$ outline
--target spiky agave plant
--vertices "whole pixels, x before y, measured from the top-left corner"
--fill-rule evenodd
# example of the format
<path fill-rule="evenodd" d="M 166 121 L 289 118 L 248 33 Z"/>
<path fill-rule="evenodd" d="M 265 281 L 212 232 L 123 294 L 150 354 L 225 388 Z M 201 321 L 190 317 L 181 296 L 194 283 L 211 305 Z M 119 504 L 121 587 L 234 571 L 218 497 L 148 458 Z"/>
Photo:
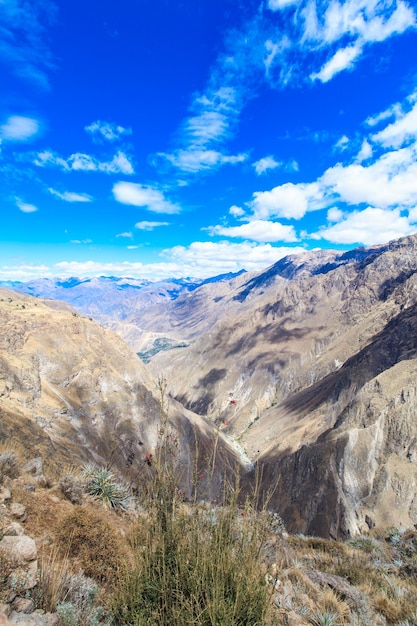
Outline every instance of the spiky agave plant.
<path fill-rule="evenodd" d="M 103 466 L 98 466 L 92 463 L 88 463 L 83 467 L 82 474 L 85 484 L 85 490 L 87 494 L 99 501 L 108 508 L 127 510 L 131 503 L 131 496 L 128 487 L 121 481 L 117 479 L 114 473 L 110 468 Z"/>
<path fill-rule="evenodd" d="M 341 615 L 336 611 L 329 610 L 325 609 L 324 611 L 317 611 L 309 616 L 309 621 L 312 626 L 340 626 L 342 623 L 341 619 Z"/>

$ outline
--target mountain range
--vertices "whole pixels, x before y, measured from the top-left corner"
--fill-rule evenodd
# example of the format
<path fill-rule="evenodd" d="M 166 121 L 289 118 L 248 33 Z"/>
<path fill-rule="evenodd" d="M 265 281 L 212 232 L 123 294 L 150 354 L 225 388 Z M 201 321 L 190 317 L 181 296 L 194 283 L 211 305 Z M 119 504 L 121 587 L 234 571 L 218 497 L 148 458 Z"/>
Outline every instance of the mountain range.
<path fill-rule="evenodd" d="M 417 235 L 384 244 L 345 252 L 324 250 L 287 257 L 264 271 L 227 275 L 200 284 L 189 280 L 149 283 L 124 279 L 52 280 L 9 286 L 42 297 L 66 299 L 79 311 L 57 310 L 69 320 L 66 343 L 71 346 L 76 327 L 91 351 L 91 337 L 107 336 L 130 354 L 121 361 L 133 363 L 142 385 L 151 390 L 151 380 L 165 379 L 167 392 L 184 425 L 189 419 L 211 439 L 215 431 L 222 437 L 225 467 L 233 459 L 241 464 L 242 478 L 247 484 L 256 479 L 292 532 L 343 538 L 376 526 L 406 526 L 417 522 L 417 421 L 416 416 L 417 332 Z M 101 343 L 100 358 L 90 352 L 75 350 L 71 368 L 76 381 L 80 379 L 80 353 L 87 372 L 91 361 L 97 365 L 81 384 L 84 395 L 95 389 L 94 395 L 83 401 L 85 407 L 102 405 L 102 414 L 124 412 L 124 404 L 130 405 L 129 424 L 141 423 L 130 386 L 123 397 L 106 392 L 95 383 L 110 371 L 117 378 L 124 369 L 101 338 L 93 341 Z M 43 360 L 68 362 L 67 348 L 51 350 L 48 342 L 43 348 Z M 38 389 L 32 383 L 24 401 L 28 418 Z M 130 346 L 130 350 L 113 333 L 78 315 L 91 317 L 119 334 Z M 16 311 L 24 328 L 30 328 L 29 308 Z M 73 420 L 68 438 L 79 442 L 82 431 Z M 3 333 L 10 342 L 14 329 L 3 325 Z M 142 365 L 135 352 L 146 355 L 147 365 Z M 54 403 L 54 411 L 63 411 L 53 391 Z M 61 392 L 68 377 L 54 383 Z M 33 344 L 30 364 L 40 350 Z M 52 310 L 50 300 L 37 305 Z M 157 401 L 153 395 L 155 407 L 150 423 L 155 420 Z M 11 304 L 3 297 L 2 310 Z M 106 449 L 99 453 L 104 458 L 110 451 Z M 191 448 L 183 458 L 192 458 Z"/>

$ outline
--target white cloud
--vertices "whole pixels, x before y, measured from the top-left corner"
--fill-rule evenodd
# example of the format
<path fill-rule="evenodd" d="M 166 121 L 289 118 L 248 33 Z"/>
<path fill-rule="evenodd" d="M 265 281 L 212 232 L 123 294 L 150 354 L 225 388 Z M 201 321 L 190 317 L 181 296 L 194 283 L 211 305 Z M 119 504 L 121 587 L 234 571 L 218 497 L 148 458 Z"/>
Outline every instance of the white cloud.
<path fill-rule="evenodd" d="M 328 210 L 327 214 L 327 218 L 328 222 L 332 223 L 333 222 L 340 222 L 343 218 L 343 213 L 340 209 L 336 207 L 333 207 Z"/>
<path fill-rule="evenodd" d="M 289 171 L 290 172 L 298 172 L 299 170 L 299 166 L 298 162 L 294 159 L 285 164 L 285 170 Z"/>
<path fill-rule="evenodd" d="M 103 141 L 114 142 L 120 140 L 124 136 L 131 135 L 133 130 L 114 123 L 98 120 L 85 127 L 85 131 L 92 136 L 94 143 L 102 143 Z"/>
<path fill-rule="evenodd" d="M 73 244 L 77 245 L 90 244 L 92 243 L 92 240 L 90 239 L 79 240 L 75 239 L 76 240 L 70 240 L 70 243 Z"/>
<path fill-rule="evenodd" d="M 152 187 L 139 184 L 121 181 L 113 185 L 113 195 L 116 201 L 125 204 L 141 207 L 156 213 L 168 213 L 166 214 L 179 213 L 182 207 L 167 200 L 162 192 L 158 189 Z"/>
<path fill-rule="evenodd" d="M 344 70 L 352 68 L 357 57 L 361 54 L 362 50 L 359 46 L 350 46 L 348 47 L 337 50 L 333 57 L 326 62 L 320 70 L 320 71 L 311 73 L 310 77 L 313 80 L 317 79 L 324 83 L 328 82 L 337 74 Z"/>
<path fill-rule="evenodd" d="M 188 175 L 207 173 L 224 165 L 242 162 L 247 155 L 228 156 L 224 145 L 234 136 L 243 108 L 256 93 L 260 80 L 265 79 L 273 87 L 283 87 L 289 84 L 299 85 L 311 79 L 327 82 L 343 71 L 353 69 L 366 47 L 415 27 L 416 21 L 414 11 L 402 0 L 381 1 L 377 0 L 322 0 L 268 0 L 268 12 L 260 8 L 240 29 L 226 33 L 224 50 L 219 53 L 210 73 L 205 89 L 192 98 L 189 116 L 184 120 L 175 136 L 173 150 L 158 154 L 154 162 L 158 167 L 162 160 Z M 275 11 L 285 9 L 278 28 Z"/>
<path fill-rule="evenodd" d="M 278 167 L 282 166 L 281 162 L 275 160 L 274 156 L 269 156 L 262 158 L 252 164 L 257 174 L 260 175 L 272 169 L 276 169 Z"/>
<path fill-rule="evenodd" d="M 0 278 L 6 280 L 14 279 L 19 280 L 29 280 L 36 277 L 54 276 L 65 277 L 77 276 L 81 278 L 95 276 L 129 276 L 133 278 L 147 278 L 154 279 L 177 278 L 187 276 L 199 278 L 206 278 L 229 271 L 236 272 L 243 269 L 252 270 L 262 270 L 288 255 L 305 252 L 305 248 L 297 247 L 275 247 L 269 244 L 241 243 L 215 242 L 195 242 L 188 246 L 177 246 L 163 251 L 163 256 L 167 258 L 167 262 L 146 263 L 125 261 L 117 263 L 110 263 L 95 261 L 82 262 L 65 260 L 50 266 L 37 266 L 24 264 L 0 267 Z M 137 246 L 128 246 L 133 250 Z"/>
<path fill-rule="evenodd" d="M 361 162 L 365 160 L 367 160 L 372 157 L 373 153 L 373 150 L 371 144 L 365 139 L 362 144 L 361 148 L 356 158 L 356 162 Z"/>
<path fill-rule="evenodd" d="M 177 246 L 163 252 L 175 262 L 179 263 L 186 271 L 185 275 L 207 277 L 226 272 L 235 272 L 241 269 L 254 270 L 259 270 L 271 265 L 287 255 L 306 251 L 300 247 L 273 247 L 269 243 L 258 245 L 247 242 L 241 243 L 219 242 L 193 242 L 189 247 Z"/>
<path fill-rule="evenodd" d="M 35 205 L 24 202 L 20 199 L 19 198 L 15 198 L 15 200 L 16 204 L 20 211 L 24 212 L 25 213 L 32 213 L 37 211 L 38 210 L 36 206 Z"/>
<path fill-rule="evenodd" d="M 41 167 L 56 167 L 65 171 L 69 171 L 70 168 L 66 160 L 61 157 L 55 153 L 49 150 L 45 150 L 38 153 L 34 156 L 33 161 L 34 165 Z"/>
<path fill-rule="evenodd" d="M 36 137 L 40 131 L 40 123 L 35 119 L 30 117 L 14 115 L 16 116 L 10 116 L 5 123 L 0 128 L 0 137 L 3 141 L 16 142 L 26 142 Z"/>
<path fill-rule="evenodd" d="M 164 279 L 188 276 L 198 278 L 206 278 L 227 272 L 236 272 L 243 269 L 252 270 L 262 270 L 288 255 L 305 252 L 305 248 L 297 247 L 275 247 L 269 244 L 215 242 L 195 242 L 188 246 L 178 246 L 164 250 L 162 254 L 167 260 L 153 263 L 129 262 L 109 263 L 94 261 L 81 262 L 65 260 L 49 267 L 45 266 L 40 267 L 24 265 L 0 267 L 0 278 L 6 279 L 29 280 L 38 276 L 56 276 L 63 277 L 77 276 L 81 278 L 93 276 L 129 276 L 133 278 Z M 128 246 L 133 250 L 138 246 Z"/>
<path fill-rule="evenodd" d="M 328 202 L 332 202 L 336 199 L 354 205 L 365 203 L 376 207 L 387 208 L 393 208 L 398 206 L 406 208 L 414 205 L 417 201 L 417 146 L 384 153 L 377 159 L 367 166 L 358 163 L 347 165 L 338 164 L 326 171 L 319 181 Z"/>
<path fill-rule="evenodd" d="M 133 239 L 133 234 L 130 232 L 123 232 L 116 235 L 117 238 L 126 238 Z"/>
<path fill-rule="evenodd" d="M 168 222 L 164 222 L 146 221 L 142 221 L 135 224 L 135 228 L 139 229 L 140 230 L 151 231 L 158 227 L 164 226 L 168 226 L 171 224 Z"/>
<path fill-rule="evenodd" d="M 415 224 L 417 223 L 417 206 L 414 207 L 410 209 L 408 214 L 409 220 L 410 223 Z"/>
<path fill-rule="evenodd" d="M 394 118 L 395 119 L 400 116 L 402 111 L 400 103 L 395 103 L 389 107 L 385 110 L 375 115 L 369 117 L 364 121 L 367 125 L 372 127 L 377 125 L 381 122 L 386 120 L 390 118 Z"/>
<path fill-rule="evenodd" d="M 79 193 L 66 191 L 64 192 L 60 192 L 52 188 L 47 189 L 51 194 L 60 199 L 67 202 L 93 202 L 93 197 L 85 193 Z"/>
<path fill-rule="evenodd" d="M 263 243 L 283 241 L 286 242 L 294 242 L 298 240 L 293 226 L 283 225 L 278 222 L 274 222 L 263 220 L 254 220 L 236 227 L 227 227 L 219 225 L 213 226 L 208 229 L 211 235 L 217 235 L 235 238 L 240 238 Z"/>
<path fill-rule="evenodd" d="M 180 150 L 173 154 L 159 154 L 177 168 L 186 173 L 196 173 L 216 169 L 226 164 L 235 165 L 244 161 L 248 158 L 246 154 L 232 155 L 226 155 L 214 150 L 199 150 L 194 148 L 187 150 Z"/>
<path fill-rule="evenodd" d="M 363 244 L 367 246 L 383 243 L 410 234 L 415 231 L 415 227 L 413 228 L 406 217 L 401 217 L 399 209 L 389 210 L 383 210 L 379 208 L 369 207 L 361 211 L 354 211 L 337 223 L 331 226 L 322 229 L 317 233 L 313 234 L 311 238 L 318 239 L 324 239 L 336 244 Z"/>
<path fill-rule="evenodd" d="M 268 0 L 268 8 L 273 11 L 281 10 L 291 6 L 299 4 L 299 0 Z"/>
<path fill-rule="evenodd" d="M 337 142 L 334 147 L 335 149 L 343 151 L 348 147 L 349 143 L 349 138 L 345 135 L 343 135 Z"/>
<path fill-rule="evenodd" d="M 229 214 L 235 217 L 241 217 L 245 215 L 245 212 L 243 208 L 235 205 L 232 205 L 229 210 Z"/>
<path fill-rule="evenodd" d="M 417 104 L 413 103 L 412 109 L 406 113 L 397 111 L 397 120 L 378 132 L 363 140 L 361 149 L 352 162 L 339 163 L 327 169 L 314 183 L 286 183 L 267 191 L 255 192 L 251 201 L 246 204 L 254 219 L 286 218 L 291 219 L 301 219 L 306 212 L 329 207 L 338 202 L 355 206 L 362 205 L 382 209 L 412 209 L 417 203 Z M 397 149 L 380 150 L 386 147 L 395 147 L 405 145 Z M 411 95 L 406 102 L 412 101 Z"/>
<path fill-rule="evenodd" d="M 249 204 L 255 218 L 262 219 L 267 219 L 271 217 L 278 217 L 290 219 L 299 219 L 303 217 L 307 211 L 316 208 L 321 208 L 320 203 L 322 199 L 322 193 L 318 183 L 302 183 L 298 184 L 286 183 L 276 187 L 269 191 L 257 192 L 253 193 L 253 199 Z"/>
<path fill-rule="evenodd" d="M 397 109 L 397 119 L 380 131 L 372 136 L 372 140 L 386 147 L 392 147 L 397 148 L 409 141 L 417 139 L 417 103 L 415 103 L 412 109 L 406 113 L 400 113 Z"/>
<path fill-rule="evenodd" d="M 122 151 L 118 151 L 114 156 L 111 161 L 99 161 L 96 157 L 82 153 L 74 153 L 66 160 L 50 150 L 46 150 L 36 154 L 33 160 L 34 164 L 40 167 L 54 167 L 66 171 L 100 172 L 110 174 L 122 174 L 129 175 L 134 174 L 134 170 L 133 166 L 126 155 Z"/>
<path fill-rule="evenodd" d="M 390 2 L 380 2 L 373 0 L 346 0 L 342 3 L 337 0 L 330 0 L 324 12 L 322 7 L 319 7 L 320 14 L 312 1 L 308 3 L 310 11 L 316 11 L 315 29 L 311 28 L 313 23 L 310 16 L 309 38 L 324 44 L 330 44 L 340 40 L 344 37 L 349 36 L 359 42 L 381 42 L 396 34 L 401 33 L 415 25 L 415 12 L 401 0 Z"/>

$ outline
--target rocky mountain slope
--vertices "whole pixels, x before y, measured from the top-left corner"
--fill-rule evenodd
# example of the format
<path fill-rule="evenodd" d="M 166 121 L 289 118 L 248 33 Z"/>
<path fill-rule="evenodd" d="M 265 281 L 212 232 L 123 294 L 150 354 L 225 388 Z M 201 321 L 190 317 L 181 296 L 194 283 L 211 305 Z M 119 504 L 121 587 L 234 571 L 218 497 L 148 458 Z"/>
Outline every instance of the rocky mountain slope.
<path fill-rule="evenodd" d="M 227 293 L 211 292 L 211 301 L 201 289 L 177 300 L 164 315 L 176 333 L 191 340 L 188 348 L 156 355 L 150 365 L 152 372 L 163 372 L 169 381 L 171 392 L 187 407 L 199 413 L 208 415 L 239 440 L 262 471 L 264 490 L 273 489 L 272 501 L 292 531 L 334 536 L 345 536 L 356 533 L 369 525 L 406 525 L 417 522 L 417 422 L 416 418 L 417 282 L 417 237 L 413 236 L 381 246 L 344 253 L 325 251 L 286 258 L 262 273 L 233 280 Z M 197 322 L 205 310 L 212 326 L 207 330 L 205 321 Z M 190 333 L 190 319 L 197 320 Z"/>
<path fill-rule="evenodd" d="M 111 463 L 135 483 L 143 474 L 147 455 L 152 454 L 158 442 L 158 432 L 167 412 L 170 436 L 175 443 L 178 467 L 182 468 L 182 485 L 186 492 L 190 489 L 197 448 L 201 462 L 211 455 L 215 441 L 217 466 L 213 468 L 214 488 L 220 488 L 224 472 L 234 466 L 242 466 L 234 447 L 221 435 L 217 435 L 213 424 L 165 396 L 164 384 L 156 385 L 139 359 L 119 337 L 90 320 L 81 316 L 67 304 L 39 299 L 0 289 L 0 441 L 33 455 L 38 453 L 42 456 L 49 471 L 87 461 L 105 464 Z"/>
<path fill-rule="evenodd" d="M 66 279 L 52 278 L 35 279 L 28 282 L 10 281 L 0 281 L 0 287 L 43 298 L 50 298 L 68 303 L 80 313 L 117 332 L 135 351 L 151 349 L 155 341 L 166 339 L 165 334 L 142 329 L 140 321 L 143 313 L 149 308 L 153 310 L 162 310 L 169 302 L 174 301 L 182 294 L 191 292 L 203 285 L 226 281 L 245 272 L 220 275 L 208 279 L 184 278 L 155 281 L 125 277 L 112 277 L 105 276 L 86 278 L 71 277 Z"/>
<path fill-rule="evenodd" d="M 263 272 L 252 272 L 206 284 L 164 300 L 152 300 L 140 307 L 137 302 L 125 319 L 114 322 L 127 339 L 132 328 L 132 344 L 137 351 L 138 336 L 146 336 L 150 348 L 155 338 L 172 341 L 165 346 L 182 348 L 159 350 L 151 359 L 148 368 L 154 379 L 165 377 L 170 395 L 177 400 L 176 411 L 183 417 L 185 405 L 195 423 L 219 430 L 228 449 L 236 445 L 236 455 L 243 448 L 255 466 L 263 493 L 269 493 L 271 505 L 280 513 L 290 531 L 344 538 L 374 526 L 408 526 L 417 522 L 417 421 L 416 416 L 417 284 L 417 235 L 383 245 L 346 252 L 328 251 L 311 252 L 284 259 Z M 98 375 L 84 382 L 85 406 L 100 406 L 100 391 L 87 395 Z M 101 411 L 112 416 L 120 414 L 120 399 L 104 387 L 104 400 L 115 402 Z M 131 423 L 141 423 L 141 415 L 131 409 L 122 413 Z M 72 438 L 84 432 L 74 420 Z M 144 381 L 147 375 L 142 367 L 139 383 L 149 390 Z M 74 324 L 82 321 L 72 313 L 65 312 Z M 118 441 L 122 441 L 122 423 L 117 422 Z M 109 445 L 98 452 L 109 455 Z M 89 320 L 82 320 L 86 334 Z M 86 355 L 86 363 L 94 359 L 93 355 Z M 110 363 L 121 362 L 110 356 Z M 111 417 L 101 422 L 113 423 Z"/>

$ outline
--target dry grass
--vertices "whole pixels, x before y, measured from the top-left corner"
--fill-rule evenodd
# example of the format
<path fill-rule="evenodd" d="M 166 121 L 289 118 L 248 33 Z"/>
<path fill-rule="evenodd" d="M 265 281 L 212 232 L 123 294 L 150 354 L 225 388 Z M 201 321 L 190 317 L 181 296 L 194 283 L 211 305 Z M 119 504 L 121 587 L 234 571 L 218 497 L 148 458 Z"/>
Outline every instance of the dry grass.
<path fill-rule="evenodd" d="M 56 528 L 56 538 L 57 544 L 62 554 L 68 553 L 68 557 L 82 569 L 86 575 L 98 582 L 110 584 L 116 578 L 120 569 L 127 559 L 127 547 L 120 534 L 103 516 L 102 512 L 89 508 L 75 506 L 59 523 Z"/>
<path fill-rule="evenodd" d="M 39 573 L 39 580 L 36 592 L 37 607 L 49 612 L 54 611 L 58 603 L 65 599 L 66 591 L 65 593 L 66 581 L 70 572 L 71 564 L 67 554 L 62 554 L 55 548 L 48 554 L 44 554 L 40 560 Z"/>
<path fill-rule="evenodd" d="M 214 507 L 209 504 L 185 503 L 177 487 L 174 449 L 169 446 L 156 451 L 149 473 L 150 482 L 142 494 L 142 513 L 134 517 L 105 509 L 88 497 L 83 498 L 82 507 L 64 499 L 59 487 L 28 490 L 20 478 L 12 483 L 12 500 L 26 504 L 28 516 L 24 529 L 28 535 L 40 538 L 40 581 L 33 594 L 39 608 L 52 611 L 59 609 L 64 624 L 110 624 L 110 617 L 103 608 L 103 596 L 107 607 L 112 609 L 116 626 L 185 626 L 267 626 L 288 624 L 289 613 L 300 624 L 319 626 L 395 626 L 416 624 L 417 570 L 417 532 L 414 528 L 404 532 L 396 529 L 357 537 L 347 542 L 331 541 L 315 537 L 287 536 L 267 522 L 270 517 L 247 502 L 244 509 L 239 504 L 239 480 L 225 481 L 223 505 Z M 8 596 L 7 578 L 14 566 L 0 553 L 0 601 Z M 162 431 L 162 440 L 170 441 L 169 431 Z M 5 517 L 0 520 L 0 527 L 8 522 Z"/>

